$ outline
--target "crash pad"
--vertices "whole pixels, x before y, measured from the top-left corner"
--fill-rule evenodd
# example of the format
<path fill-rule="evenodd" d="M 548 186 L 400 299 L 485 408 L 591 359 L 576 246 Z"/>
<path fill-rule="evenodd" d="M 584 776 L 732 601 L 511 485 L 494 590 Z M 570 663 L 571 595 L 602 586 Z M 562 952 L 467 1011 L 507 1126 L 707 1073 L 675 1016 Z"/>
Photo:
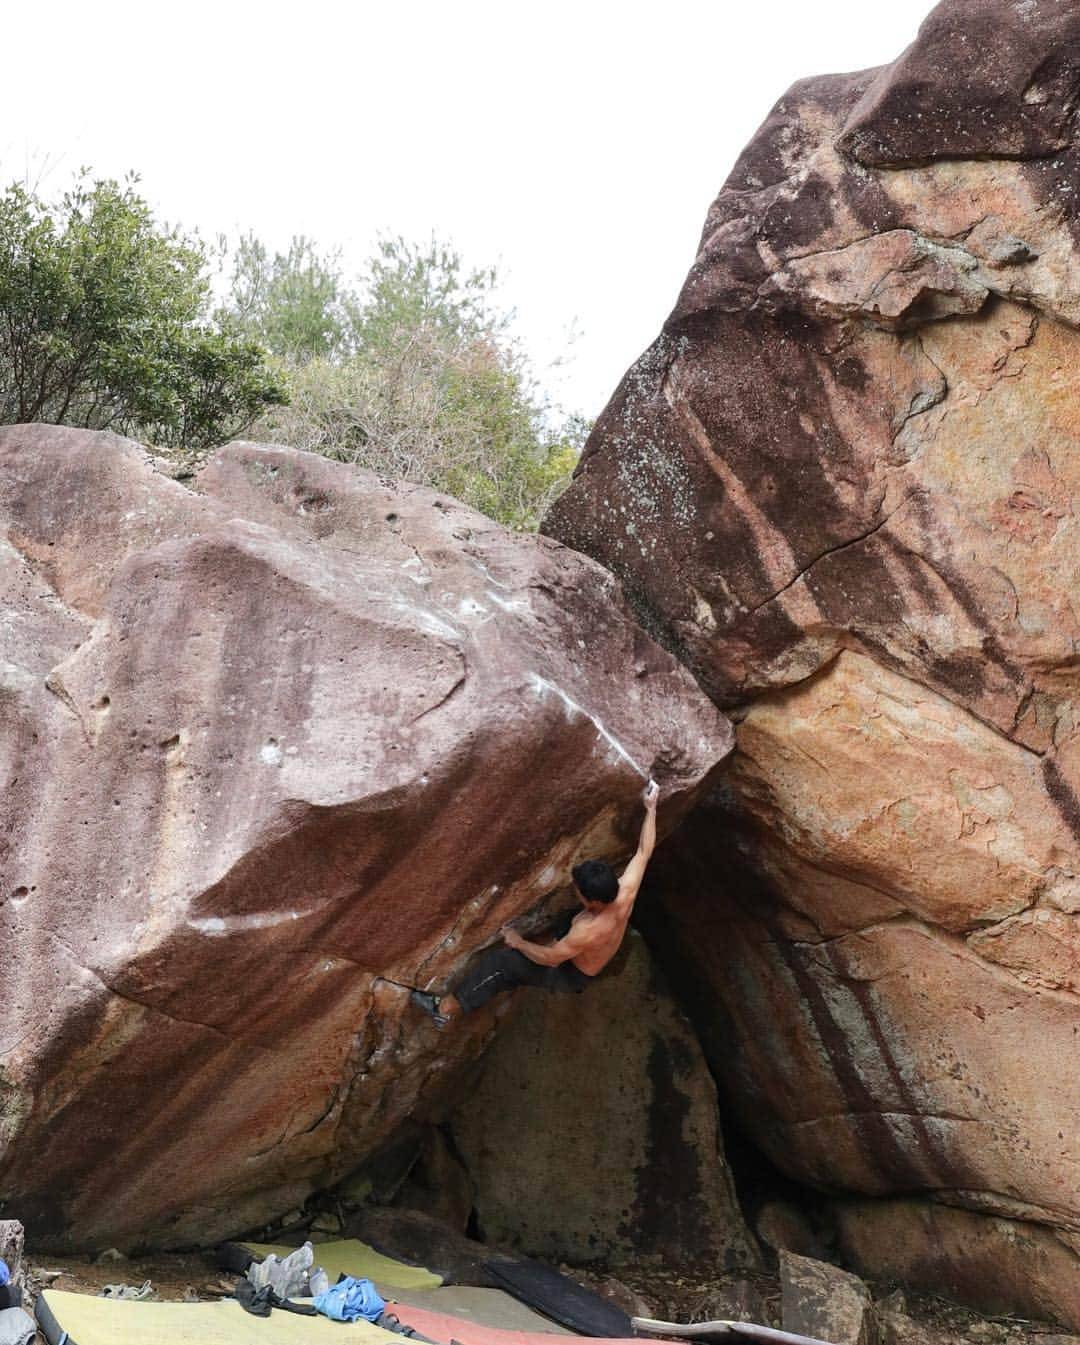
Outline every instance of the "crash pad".
<path fill-rule="evenodd" d="M 452 1285 L 434 1289 L 394 1290 L 389 1294 L 390 1310 L 402 1317 L 405 1310 L 416 1308 L 447 1315 L 476 1325 L 504 1330 L 564 1336 L 570 1334 L 566 1328 L 536 1312 L 503 1290 L 476 1286 Z"/>
<path fill-rule="evenodd" d="M 586 1345 L 587 1338 L 543 1331 L 535 1332 L 501 1329 L 484 1326 L 447 1314 L 401 1304 L 390 1308 L 404 1324 L 432 1340 L 446 1343 L 457 1342 L 461 1345 L 554 1345 Z M 618 1345 L 641 1345 L 640 1341 L 628 1337 Z"/>
<path fill-rule="evenodd" d="M 342 1274 L 374 1280 L 380 1288 L 420 1289 L 437 1288 L 443 1284 L 442 1277 L 422 1267 L 412 1266 L 384 1255 L 367 1244 L 355 1239 L 345 1239 L 315 1244 L 315 1264 L 323 1266 L 333 1284 Z M 296 1249 L 292 1246 L 245 1242 L 240 1244 L 260 1260 L 271 1253 L 283 1258 Z"/>
<path fill-rule="evenodd" d="M 495 1281 L 524 1303 L 581 1335 L 625 1339 L 634 1337 L 630 1317 L 609 1302 L 549 1266 L 526 1258 L 512 1260 L 493 1260 L 486 1263 L 485 1269 Z"/>
<path fill-rule="evenodd" d="M 401 1345 L 402 1338 L 365 1322 L 344 1325 L 321 1316 L 309 1317 L 274 1309 L 268 1318 L 258 1318 L 246 1312 L 237 1301 L 229 1299 L 206 1303 L 135 1301 L 99 1297 L 48 1289 L 37 1298 L 36 1315 L 49 1345 L 60 1345 L 66 1336 L 67 1345 L 310 1345 L 337 1340 L 338 1345 Z"/>

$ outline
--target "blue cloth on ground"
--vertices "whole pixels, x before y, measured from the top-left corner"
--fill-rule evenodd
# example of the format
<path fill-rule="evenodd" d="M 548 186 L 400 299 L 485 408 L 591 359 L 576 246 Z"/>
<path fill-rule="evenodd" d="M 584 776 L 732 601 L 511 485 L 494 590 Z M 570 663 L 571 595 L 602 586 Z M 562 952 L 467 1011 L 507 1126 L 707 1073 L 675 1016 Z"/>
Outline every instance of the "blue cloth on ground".
<path fill-rule="evenodd" d="M 385 1309 L 385 1304 L 371 1280 L 346 1276 L 312 1301 L 316 1310 L 334 1320 L 352 1322 L 362 1318 L 373 1322 Z"/>
<path fill-rule="evenodd" d="M 4 1260 L 0 1258 L 0 1287 L 6 1285 L 10 1279 L 10 1272 L 9 1268 Z"/>

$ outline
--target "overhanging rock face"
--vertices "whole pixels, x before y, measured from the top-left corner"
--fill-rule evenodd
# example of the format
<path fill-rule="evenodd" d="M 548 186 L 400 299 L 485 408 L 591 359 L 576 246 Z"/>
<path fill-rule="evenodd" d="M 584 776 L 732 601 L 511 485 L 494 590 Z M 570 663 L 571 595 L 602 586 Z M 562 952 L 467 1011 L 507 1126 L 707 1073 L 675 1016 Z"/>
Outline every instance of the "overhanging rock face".
<path fill-rule="evenodd" d="M 754 1266 L 759 1258 L 739 1211 L 719 1134 L 715 1087 L 690 1024 L 678 1010 L 641 937 L 632 931 L 619 955 L 585 997 L 536 995 L 523 999 L 485 1057 L 477 1085 L 451 1119 L 453 1137 L 476 1184 L 475 1208 L 479 1226 L 490 1241 L 556 1262 L 617 1264 L 652 1256 L 679 1266 Z"/>
<path fill-rule="evenodd" d="M 719 705 L 737 709 L 739 747 L 710 809 L 661 861 L 669 912 L 660 929 L 696 967 L 719 1067 L 766 1149 L 791 1174 L 824 1187 L 874 1194 L 929 1192 L 1002 1218 L 1038 1222 L 1073 1240 L 1080 1227 L 1080 1068 L 1080 705 L 1078 701 L 1080 432 L 1080 156 L 1075 129 L 1080 13 L 1074 4 L 942 3 L 894 67 L 800 82 L 777 104 L 710 209 L 697 259 L 660 338 L 629 372 L 597 424 L 572 487 L 548 515 L 546 530 L 612 567 L 648 628 L 691 668 Z"/>
<path fill-rule="evenodd" d="M 189 490 L 160 473 L 140 446 L 110 436 L 36 426 L 0 430 L 0 561 L 5 619 L 0 628 L 0 912 L 0 1189 L 40 1247 L 202 1243 L 260 1222 L 342 1176 L 408 1116 L 436 1106 L 492 1025 L 490 1015 L 443 1035 L 408 1005 L 406 985 L 443 985 L 502 925 L 568 882 L 569 866 L 585 855 L 624 856 L 635 842 L 643 780 L 651 770 L 667 783 L 670 826 L 732 745 L 731 728 L 677 664 L 633 625 L 610 574 L 548 539 L 514 536 L 454 502 L 291 450 L 240 443 L 222 449 Z"/>

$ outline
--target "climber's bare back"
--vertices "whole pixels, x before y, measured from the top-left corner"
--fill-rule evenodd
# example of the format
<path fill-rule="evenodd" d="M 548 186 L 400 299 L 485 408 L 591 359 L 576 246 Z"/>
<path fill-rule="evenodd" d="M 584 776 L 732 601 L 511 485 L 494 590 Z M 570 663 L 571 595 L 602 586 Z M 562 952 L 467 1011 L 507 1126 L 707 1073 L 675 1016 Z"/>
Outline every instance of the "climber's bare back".
<path fill-rule="evenodd" d="M 621 893 L 608 910 L 597 912 L 587 909 L 576 916 L 566 937 L 567 946 L 580 944 L 580 951 L 574 953 L 570 960 L 581 971 L 590 976 L 598 975 L 615 956 L 622 944 L 633 906 L 632 902 L 622 903 Z"/>

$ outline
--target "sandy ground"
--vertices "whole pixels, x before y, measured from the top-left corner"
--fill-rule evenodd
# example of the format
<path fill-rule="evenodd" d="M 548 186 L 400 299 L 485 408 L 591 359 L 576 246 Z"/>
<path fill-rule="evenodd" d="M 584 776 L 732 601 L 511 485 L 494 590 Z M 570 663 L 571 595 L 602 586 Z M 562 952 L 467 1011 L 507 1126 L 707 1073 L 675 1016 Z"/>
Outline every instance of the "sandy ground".
<path fill-rule="evenodd" d="M 138 1288 L 147 1280 L 151 1281 L 154 1294 L 158 1299 L 174 1301 L 205 1301 L 231 1294 L 236 1277 L 217 1270 L 213 1254 L 160 1254 L 143 1258 L 117 1260 L 112 1258 L 95 1262 L 83 1258 L 45 1256 L 39 1260 L 28 1250 L 30 1288 L 35 1294 L 46 1288 L 99 1295 L 106 1285 L 126 1284 Z"/>

